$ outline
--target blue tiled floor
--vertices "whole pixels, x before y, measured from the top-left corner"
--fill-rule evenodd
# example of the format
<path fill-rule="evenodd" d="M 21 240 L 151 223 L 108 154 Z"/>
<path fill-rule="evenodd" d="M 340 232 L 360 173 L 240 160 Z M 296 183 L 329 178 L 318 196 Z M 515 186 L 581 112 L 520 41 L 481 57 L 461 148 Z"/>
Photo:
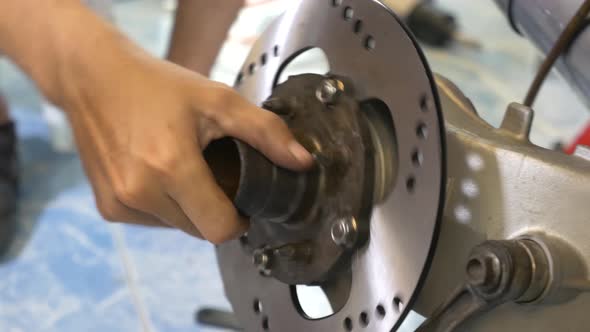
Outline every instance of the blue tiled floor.
<path fill-rule="evenodd" d="M 194 324 L 194 312 L 199 306 L 210 305 L 227 308 L 212 246 L 176 231 L 105 223 L 96 211 L 91 190 L 85 178 L 77 154 L 56 154 L 49 142 L 49 128 L 39 113 L 40 98 L 26 79 L 4 61 L 0 66 L 0 87 L 8 98 L 18 126 L 22 164 L 23 188 L 19 218 L 24 226 L 21 233 L 26 234 L 32 229 L 31 239 L 17 259 L 0 267 L 0 331 L 13 332 L 52 331 L 208 331 Z M 156 54 L 163 53 L 170 24 L 170 14 L 163 10 L 156 1 L 136 1 L 117 5 L 115 9 L 124 31 Z"/>
<path fill-rule="evenodd" d="M 91 192 L 76 155 L 61 155 L 53 152 L 47 141 L 47 128 L 40 117 L 17 109 L 17 118 L 21 140 L 24 179 L 20 217 L 24 224 L 34 228 L 31 239 L 18 259 L 0 267 L 0 331 L 200 331 L 193 323 L 194 310 L 203 305 L 228 306 L 222 296 L 222 288 L 217 271 L 212 246 L 172 230 L 153 229 L 107 223 L 97 214 Z"/>
<path fill-rule="evenodd" d="M 16 260 L 0 267 L 0 332 L 71 331 L 207 331 L 193 323 L 193 311 L 202 304 L 227 307 L 216 265 L 212 246 L 175 231 L 112 224 L 102 221 L 95 208 L 90 188 L 83 174 L 76 154 L 57 154 L 49 145 L 47 125 L 39 115 L 40 100 L 28 81 L 4 62 L 0 66 L 0 89 L 8 95 L 18 125 L 23 164 L 23 193 L 20 216 L 25 230 L 33 228 L 31 240 Z M 443 5 L 457 10 L 468 34 L 484 39 L 484 50 L 479 52 L 456 49 L 449 53 L 428 49 L 428 57 L 434 70 L 451 78 L 471 97 L 482 115 L 493 124 L 499 124 L 505 106 L 508 102 L 522 98 L 538 59 L 530 46 L 510 31 L 504 19 L 487 1 L 444 0 Z M 569 139 L 588 117 L 581 105 L 557 77 L 553 77 L 541 97 L 532 140 L 548 147 L 555 139 Z M 158 1 L 126 1 L 116 6 L 116 17 L 123 30 L 155 54 L 163 54 L 171 21 L 170 13 L 162 9 Z M 247 52 L 247 46 L 231 43 L 225 47 L 213 76 L 223 81 L 230 82 Z M 235 29 L 260 30 L 260 23 L 280 10 L 280 5 L 255 12 L 247 12 L 242 15 Z"/>

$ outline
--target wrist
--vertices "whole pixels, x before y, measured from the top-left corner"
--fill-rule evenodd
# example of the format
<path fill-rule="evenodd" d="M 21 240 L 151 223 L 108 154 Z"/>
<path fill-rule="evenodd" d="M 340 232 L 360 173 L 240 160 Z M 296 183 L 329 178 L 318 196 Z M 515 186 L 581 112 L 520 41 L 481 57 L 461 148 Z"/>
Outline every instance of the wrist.
<path fill-rule="evenodd" d="M 80 91 L 85 82 L 78 74 L 80 68 L 93 67 L 93 58 L 97 58 L 99 52 L 112 52 L 109 40 L 123 39 L 113 27 L 103 21 L 78 0 L 49 0 L 45 1 L 29 0 L 0 0 L 0 44 L 4 53 L 31 77 L 45 96 L 54 103 L 65 108 Z"/>
<path fill-rule="evenodd" d="M 104 62 L 104 58 L 116 52 L 120 39 L 124 39 L 111 25 L 104 21 L 84 6 L 80 4 L 62 12 L 62 21 L 58 23 L 54 34 L 55 58 L 54 78 L 53 84 L 42 88 L 47 97 L 65 110 L 78 103 L 77 98 L 83 98 L 86 90 L 92 89 L 91 85 L 95 80 L 90 73 L 99 73 L 106 70 Z"/>
<path fill-rule="evenodd" d="M 65 35 L 72 17 L 75 17 L 75 13 L 84 9 L 82 4 L 78 1 L 73 0 L 53 1 L 19 0 L 2 0 L 0 7 L 0 42 L 3 52 L 10 58 L 37 83 L 42 92 L 52 99 L 58 94 L 53 91 L 60 90 L 57 83 L 58 71 L 63 62 L 61 54 L 67 46 Z"/>

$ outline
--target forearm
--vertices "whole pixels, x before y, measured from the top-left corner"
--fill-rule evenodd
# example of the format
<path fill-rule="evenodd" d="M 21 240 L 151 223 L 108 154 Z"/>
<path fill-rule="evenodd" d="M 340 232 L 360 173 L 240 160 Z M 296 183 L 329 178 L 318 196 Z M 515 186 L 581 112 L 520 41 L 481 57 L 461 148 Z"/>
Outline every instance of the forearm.
<path fill-rule="evenodd" d="M 69 81 L 72 77 L 67 75 L 72 71 L 72 67 L 83 65 L 84 59 L 101 56 L 95 52 L 101 50 L 106 52 L 104 44 L 120 38 L 114 29 L 97 17 L 78 0 L 1 0 L 0 5 L 0 49 L 30 76 L 35 81 L 42 92 L 52 101 L 57 104 L 63 105 L 71 92 L 68 88 Z"/>
<path fill-rule="evenodd" d="M 222 0 L 218 1 L 196 0 L 179 0 L 175 23 L 169 47 L 168 59 L 178 64 L 207 76 L 212 66 L 232 24 L 243 6 L 245 0 Z"/>

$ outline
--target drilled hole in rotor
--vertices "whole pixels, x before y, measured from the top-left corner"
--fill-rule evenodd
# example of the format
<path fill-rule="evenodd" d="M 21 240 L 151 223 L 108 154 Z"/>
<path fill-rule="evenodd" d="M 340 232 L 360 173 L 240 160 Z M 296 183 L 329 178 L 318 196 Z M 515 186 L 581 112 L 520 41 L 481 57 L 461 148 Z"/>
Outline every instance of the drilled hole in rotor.
<path fill-rule="evenodd" d="M 313 319 L 322 319 L 335 313 L 331 306 L 328 296 L 320 286 L 296 285 L 295 288 L 295 299 L 300 311 L 306 318 Z"/>
<path fill-rule="evenodd" d="M 353 327 L 353 323 L 351 318 L 350 317 L 346 317 L 344 321 L 344 327 L 346 331 L 352 331 Z"/>
<path fill-rule="evenodd" d="M 399 297 L 395 297 L 393 301 L 393 306 L 396 311 L 401 312 L 403 306 L 403 302 L 402 301 Z"/>
<path fill-rule="evenodd" d="M 277 45 L 275 45 L 273 49 L 273 55 L 276 57 L 280 56 L 279 55 L 279 46 Z"/>
<path fill-rule="evenodd" d="M 268 317 L 264 316 L 266 317 L 263 317 L 262 322 L 262 327 L 264 331 L 268 331 L 270 327 L 269 325 L 269 321 Z"/>
<path fill-rule="evenodd" d="M 299 314 L 304 318 L 312 320 L 326 318 L 341 310 L 347 302 L 352 283 L 352 275 L 351 271 L 345 271 L 324 282 L 323 286 L 295 285 L 290 287 L 292 301 Z M 329 292 L 324 291 L 324 288 L 331 289 Z"/>
<path fill-rule="evenodd" d="M 406 186 L 407 190 L 409 193 L 413 193 L 415 189 L 416 184 L 416 180 L 414 176 L 409 176 L 406 181 Z"/>
<path fill-rule="evenodd" d="M 354 10 L 350 7 L 346 7 L 344 10 L 343 15 L 344 19 L 348 21 L 350 21 L 354 16 Z"/>
<path fill-rule="evenodd" d="M 418 149 L 414 149 L 414 150 L 412 153 L 412 162 L 416 168 L 422 166 L 423 162 L 423 156 L 422 152 Z"/>
<path fill-rule="evenodd" d="M 242 72 L 238 73 L 238 74 L 236 78 L 235 85 L 237 86 L 241 84 L 242 83 L 244 74 Z"/>
<path fill-rule="evenodd" d="M 304 74 L 313 74 L 324 75 L 330 72 L 330 64 L 326 54 L 321 48 L 307 48 L 299 51 L 283 63 L 277 74 L 274 85 L 284 83 L 289 77 Z"/>
<path fill-rule="evenodd" d="M 362 20 L 357 20 L 354 25 L 353 28 L 353 30 L 355 34 L 359 34 L 362 30 L 363 24 Z"/>
<path fill-rule="evenodd" d="M 424 140 L 428 138 L 428 129 L 425 123 L 419 123 L 416 129 L 416 133 L 417 137 Z"/>
<path fill-rule="evenodd" d="M 249 246 L 249 242 L 247 234 L 243 234 L 245 235 L 240 236 L 239 241 L 241 245 L 243 248 L 247 248 Z"/>
<path fill-rule="evenodd" d="M 373 37 L 369 35 L 365 39 L 364 45 L 366 49 L 370 51 L 374 50 L 376 46 L 376 42 L 374 38 L 375 37 Z"/>
<path fill-rule="evenodd" d="M 429 99 L 426 95 L 422 95 L 420 99 L 420 107 L 423 112 L 428 112 L 431 107 L 430 97 Z"/>
<path fill-rule="evenodd" d="M 343 1 L 344 0 L 332 0 L 332 5 L 335 7 L 337 7 L 341 5 Z"/>
<path fill-rule="evenodd" d="M 263 310 L 263 307 L 261 301 L 259 299 L 255 299 L 253 303 L 253 309 L 256 314 L 260 314 Z"/>
<path fill-rule="evenodd" d="M 261 57 L 260 61 L 262 66 L 265 66 L 267 62 L 267 59 L 268 57 L 266 53 L 263 53 L 261 56 Z"/>
<path fill-rule="evenodd" d="M 369 317 L 367 313 L 362 311 L 359 317 L 359 321 L 361 326 L 363 327 L 367 327 L 369 324 Z"/>
<path fill-rule="evenodd" d="M 249 74 L 252 75 L 255 73 L 257 68 L 255 63 L 251 63 L 248 68 Z"/>
<path fill-rule="evenodd" d="M 386 313 L 385 307 L 383 305 L 379 304 L 376 308 L 375 313 L 377 317 L 381 319 L 385 317 Z"/>

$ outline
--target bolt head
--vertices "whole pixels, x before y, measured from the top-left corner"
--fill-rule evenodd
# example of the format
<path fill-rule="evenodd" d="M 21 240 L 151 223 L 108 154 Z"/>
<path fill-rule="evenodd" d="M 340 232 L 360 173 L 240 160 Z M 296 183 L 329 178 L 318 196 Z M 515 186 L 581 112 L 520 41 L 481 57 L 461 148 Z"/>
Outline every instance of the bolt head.
<path fill-rule="evenodd" d="M 483 290 L 493 290 L 497 285 L 502 273 L 499 260 L 495 255 L 479 255 L 474 257 L 473 257 L 468 261 L 467 268 L 467 279 L 468 283 Z"/>
<path fill-rule="evenodd" d="M 319 101 L 326 104 L 329 104 L 334 102 L 339 92 L 342 91 L 342 83 L 337 80 L 333 79 L 326 79 L 321 82 L 320 86 L 316 89 L 316 96 Z"/>
<path fill-rule="evenodd" d="M 490 271 L 486 267 L 486 262 L 481 260 L 477 258 L 473 258 L 468 262 L 467 269 L 467 275 L 469 283 L 474 286 L 482 286 L 485 284 L 486 278 Z"/>
<path fill-rule="evenodd" d="M 270 263 L 270 257 L 266 250 L 260 249 L 258 249 L 253 252 L 252 261 L 255 266 L 261 271 L 265 271 L 268 270 Z"/>
<path fill-rule="evenodd" d="M 334 222 L 331 229 L 331 237 L 334 243 L 340 246 L 347 247 L 352 247 L 356 241 L 357 235 L 357 227 L 356 220 L 351 217 L 347 218 L 340 219 Z"/>

